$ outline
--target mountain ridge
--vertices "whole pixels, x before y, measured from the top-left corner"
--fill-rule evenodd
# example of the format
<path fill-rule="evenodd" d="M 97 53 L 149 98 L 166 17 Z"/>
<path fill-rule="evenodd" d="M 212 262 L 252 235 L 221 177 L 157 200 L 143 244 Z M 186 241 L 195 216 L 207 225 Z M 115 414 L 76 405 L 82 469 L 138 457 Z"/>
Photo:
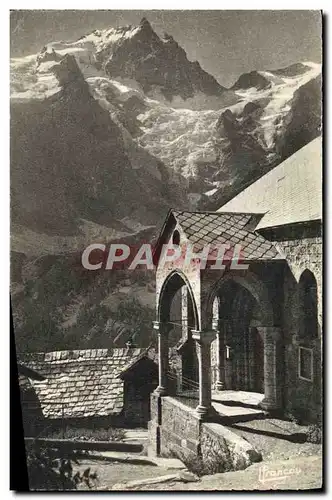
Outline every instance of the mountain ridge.
<path fill-rule="evenodd" d="M 116 324 L 124 320 L 110 306 L 120 298 L 127 305 L 129 318 L 133 298 L 129 291 L 136 289 L 137 311 L 141 300 L 143 315 L 128 333 L 147 325 L 153 315 L 154 299 L 152 276 L 146 277 L 114 273 L 111 277 L 80 270 L 80 254 L 87 245 L 95 242 L 128 241 L 132 243 L 154 239 L 159 225 L 170 206 L 192 210 L 216 210 L 245 187 L 321 133 L 321 67 L 315 63 L 303 62 L 279 69 L 254 71 L 241 75 L 231 89 L 225 89 L 196 63 L 189 61 L 184 51 L 170 35 L 159 37 L 145 19 L 139 26 L 94 31 L 73 42 L 51 42 L 37 54 L 11 60 L 11 161 L 12 291 L 15 329 L 24 345 L 29 344 L 27 337 L 32 328 L 39 332 L 38 348 L 69 343 L 73 346 L 100 345 L 111 342 L 109 321 L 113 316 Z M 79 331 L 84 332 L 84 341 L 80 342 Z"/>

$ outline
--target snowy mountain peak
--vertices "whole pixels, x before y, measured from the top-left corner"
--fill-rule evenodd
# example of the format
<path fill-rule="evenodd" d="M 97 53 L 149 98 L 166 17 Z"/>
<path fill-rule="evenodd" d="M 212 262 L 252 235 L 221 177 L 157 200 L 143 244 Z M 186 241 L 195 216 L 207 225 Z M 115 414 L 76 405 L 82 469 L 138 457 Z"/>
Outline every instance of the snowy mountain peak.
<path fill-rule="evenodd" d="M 260 90 L 268 88 L 271 86 L 271 82 L 264 76 L 260 72 L 256 71 L 251 72 L 247 73 L 241 75 L 232 87 L 233 90 L 238 90 L 243 89 L 243 90 L 254 87 Z"/>
<path fill-rule="evenodd" d="M 306 62 L 295 63 L 283 68 L 268 70 L 255 70 L 241 75 L 231 88 L 235 91 L 245 91 L 252 88 L 258 91 L 271 88 L 277 85 L 294 84 L 296 78 L 301 84 L 302 78 L 306 79 L 307 76 L 311 77 L 320 73 L 321 67 L 318 63 Z"/>
<path fill-rule="evenodd" d="M 152 97 L 161 96 L 170 102 L 177 97 L 184 99 L 192 98 L 198 93 L 202 93 L 208 96 L 221 96 L 226 89 L 220 85 L 214 77 L 203 70 L 197 61 L 193 62 L 189 61 L 185 51 L 172 36 L 166 33 L 161 37 L 155 32 L 147 19 L 143 18 L 138 26 L 127 26 L 102 30 L 97 30 L 71 43 L 61 42 L 53 43 L 50 47 L 60 53 L 69 52 L 74 53 L 80 63 L 92 65 L 112 79 L 129 79 L 136 82 L 144 92 Z"/>
<path fill-rule="evenodd" d="M 52 97 L 50 104 L 57 102 L 64 115 L 68 115 L 68 102 L 71 102 L 71 118 L 77 120 L 77 128 L 86 123 L 87 112 L 92 111 L 99 118 L 91 129 L 94 136 L 103 141 L 107 139 L 106 116 L 110 116 L 123 138 L 124 148 L 134 171 L 148 168 L 156 179 L 163 168 L 162 177 L 178 188 L 182 198 L 196 202 L 205 195 L 210 199 L 219 197 L 217 206 L 221 205 L 220 197 L 234 194 L 235 185 L 242 186 L 243 182 L 263 173 L 320 133 L 320 64 L 308 62 L 300 62 L 280 69 L 252 71 L 241 75 L 232 88 L 228 90 L 221 86 L 214 77 L 203 70 L 198 62 L 189 61 L 185 51 L 169 33 L 158 35 L 144 17 L 139 24 L 93 31 L 74 42 L 54 42 L 43 48 L 40 54 L 11 60 L 12 92 L 13 103 Z"/>

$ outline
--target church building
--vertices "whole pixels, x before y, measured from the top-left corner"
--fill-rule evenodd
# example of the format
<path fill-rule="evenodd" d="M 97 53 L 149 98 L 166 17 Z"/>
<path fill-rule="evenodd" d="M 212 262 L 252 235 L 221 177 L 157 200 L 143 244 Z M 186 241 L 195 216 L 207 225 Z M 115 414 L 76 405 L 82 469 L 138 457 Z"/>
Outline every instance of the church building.
<path fill-rule="evenodd" d="M 215 413 L 212 394 L 233 391 L 261 394 L 260 409 L 270 415 L 292 415 L 307 422 L 318 422 L 322 411 L 322 139 L 318 137 L 253 183 L 215 212 L 195 212 L 170 210 L 160 234 L 156 250 L 157 262 L 156 279 L 156 319 L 154 326 L 158 339 L 159 363 L 159 384 L 151 399 L 152 417 L 151 426 L 162 441 L 169 417 L 163 415 L 163 399 L 166 403 L 165 412 L 170 406 L 172 396 L 196 388 L 196 402 L 194 411 L 199 422 L 213 421 Z M 170 243 L 182 250 L 191 245 L 198 254 L 208 245 L 215 248 L 226 244 L 230 249 L 230 254 L 225 253 L 224 268 L 219 268 L 209 256 L 203 268 L 200 259 L 192 259 L 188 265 L 179 265 L 178 261 L 161 262 L 162 247 Z M 235 266 L 231 250 L 240 247 L 240 258 Z M 169 357 L 170 348 L 177 347 L 177 364 Z M 186 425 L 182 431 L 182 438 L 186 438 Z M 178 309 L 174 304 L 180 301 Z M 190 437 L 186 441 L 189 447 Z"/>

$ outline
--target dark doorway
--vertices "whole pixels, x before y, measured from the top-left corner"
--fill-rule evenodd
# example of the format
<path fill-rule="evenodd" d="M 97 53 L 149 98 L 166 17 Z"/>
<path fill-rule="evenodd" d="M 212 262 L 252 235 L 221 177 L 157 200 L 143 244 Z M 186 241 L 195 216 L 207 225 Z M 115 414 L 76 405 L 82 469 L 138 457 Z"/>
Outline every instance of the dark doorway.
<path fill-rule="evenodd" d="M 258 304 L 252 293 L 246 288 L 240 284 L 231 280 L 225 284 L 219 293 L 220 306 L 219 307 L 219 319 L 224 325 L 223 332 L 224 336 L 223 340 L 224 344 L 228 347 L 227 356 L 225 360 L 225 385 L 227 389 L 257 392 L 264 393 L 264 342 L 259 333 L 256 327 L 251 326 L 253 321 L 255 325 L 258 320 L 257 314 Z"/>
<path fill-rule="evenodd" d="M 181 350 L 182 360 L 182 389 L 187 390 L 193 390 L 193 386 L 195 388 L 198 381 L 198 360 L 197 358 L 195 342 L 192 338 L 190 333 L 187 341 L 186 341 Z"/>

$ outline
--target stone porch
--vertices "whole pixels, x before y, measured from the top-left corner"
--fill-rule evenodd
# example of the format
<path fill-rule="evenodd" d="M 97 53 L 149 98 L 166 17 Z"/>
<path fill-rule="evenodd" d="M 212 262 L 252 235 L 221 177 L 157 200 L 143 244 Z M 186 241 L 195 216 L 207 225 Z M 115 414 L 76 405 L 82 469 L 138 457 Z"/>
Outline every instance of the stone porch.
<path fill-rule="evenodd" d="M 214 410 L 208 421 L 202 419 L 196 409 L 185 404 L 178 398 L 171 396 L 160 396 L 156 393 L 151 394 L 151 418 L 148 429 L 150 445 L 148 451 L 150 456 L 178 457 L 185 463 L 192 460 L 201 460 L 215 471 L 238 470 L 244 469 L 253 463 L 261 460 L 261 454 L 246 440 L 233 431 L 230 427 L 234 422 L 242 422 L 264 417 L 264 412 L 255 406 L 258 400 L 250 399 L 248 394 L 242 396 L 240 400 L 234 401 L 232 391 L 229 391 L 228 398 L 223 400 L 218 398 L 213 402 Z M 241 405 L 254 403 L 252 409 Z M 262 395 L 258 395 L 258 399 L 262 399 Z"/>
<path fill-rule="evenodd" d="M 208 420 L 222 423 L 225 425 L 229 425 L 234 423 L 257 419 L 261 419 L 265 417 L 267 413 L 261 407 L 261 403 L 264 398 L 264 394 L 244 391 L 237 391 L 227 390 L 221 391 L 213 390 L 211 393 L 211 404 L 215 414 Z M 188 392 L 177 395 L 176 399 L 190 408 L 196 409 L 198 403 L 197 398 L 198 397 L 197 393 L 192 392 Z"/>
<path fill-rule="evenodd" d="M 215 409 L 219 416 L 218 421 L 222 421 L 226 424 L 228 423 L 243 422 L 249 420 L 260 419 L 265 417 L 266 413 L 260 406 L 264 398 L 264 394 L 244 391 L 238 391 L 227 390 L 223 391 L 212 391 L 211 399 L 213 408 Z"/>

